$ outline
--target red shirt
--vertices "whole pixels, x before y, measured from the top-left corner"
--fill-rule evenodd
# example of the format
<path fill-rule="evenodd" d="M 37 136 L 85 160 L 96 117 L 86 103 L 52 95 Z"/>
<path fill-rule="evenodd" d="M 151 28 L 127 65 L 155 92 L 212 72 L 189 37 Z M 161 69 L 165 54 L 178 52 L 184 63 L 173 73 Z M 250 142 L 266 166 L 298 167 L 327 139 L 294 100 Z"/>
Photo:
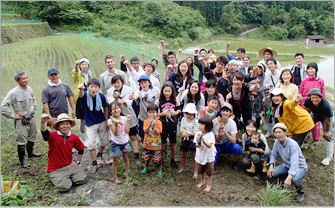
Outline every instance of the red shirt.
<path fill-rule="evenodd" d="M 84 150 L 85 146 L 84 145 L 79 138 L 79 137 L 72 133 L 71 134 L 67 139 L 61 136 L 55 131 L 54 132 L 50 132 L 50 136 L 48 140 L 49 145 L 48 158 L 48 164 L 47 173 L 52 172 L 62 168 L 71 164 L 72 162 L 72 149 L 73 147 L 78 150 Z"/>

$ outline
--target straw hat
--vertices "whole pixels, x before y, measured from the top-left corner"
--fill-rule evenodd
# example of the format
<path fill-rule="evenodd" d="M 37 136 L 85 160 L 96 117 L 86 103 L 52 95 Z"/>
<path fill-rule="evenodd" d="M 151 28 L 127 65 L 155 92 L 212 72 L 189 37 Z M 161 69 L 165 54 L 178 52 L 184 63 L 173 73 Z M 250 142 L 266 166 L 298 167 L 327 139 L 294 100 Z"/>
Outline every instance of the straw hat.
<path fill-rule="evenodd" d="M 52 126 L 53 129 L 57 129 L 57 125 L 61 122 L 65 121 L 69 121 L 71 123 L 71 127 L 74 127 L 76 123 L 75 122 L 74 120 L 70 119 L 69 115 L 65 113 L 61 113 L 63 114 L 58 115 L 57 120 Z"/>
<path fill-rule="evenodd" d="M 273 133 L 274 132 L 276 128 L 281 128 L 283 131 L 287 132 L 288 130 L 285 124 L 283 123 L 279 123 L 275 124 L 275 125 L 272 129 Z"/>
<path fill-rule="evenodd" d="M 273 56 L 271 57 L 275 58 L 277 56 L 277 52 L 275 51 L 270 47 L 265 47 L 267 48 L 263 48 L 258 51 L 260 56 L 264 57 L 262 56 L 264 56 L 264 51 L 267 50 L 271 51 Z"/>

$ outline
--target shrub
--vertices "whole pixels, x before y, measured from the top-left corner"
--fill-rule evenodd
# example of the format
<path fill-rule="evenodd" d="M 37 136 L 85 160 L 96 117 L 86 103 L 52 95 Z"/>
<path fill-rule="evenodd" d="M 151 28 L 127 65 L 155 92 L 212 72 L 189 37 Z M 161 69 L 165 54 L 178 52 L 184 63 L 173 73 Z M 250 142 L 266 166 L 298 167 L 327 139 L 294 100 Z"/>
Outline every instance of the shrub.
<path fill-rule="evenodd" d="M 33 193 L 31 188 L 30 188 L 26 185 L 22 185 L 21 184 L 20 189 L 16 190 L 12 189 L 7 193 L 5 193 L 1 194 L 1 206 L 27 206 L 29 205 L 27 201 L 27 199 L 33 197 L 34 194 Z"/>
<path fill-rule="evenodd" d="M 280 182 L 279 184 L 278 180 L 276 184 L 270 184 L 267 180 L 266 183 L 266 188 L 262 188 L 259 194 L 256 195 L 260 198 L 260 205 L 263 206 L 288 206 L 292 205 L 293 201 L 291 197 L 293 193 L 292 189 L 282 188 Z"/>

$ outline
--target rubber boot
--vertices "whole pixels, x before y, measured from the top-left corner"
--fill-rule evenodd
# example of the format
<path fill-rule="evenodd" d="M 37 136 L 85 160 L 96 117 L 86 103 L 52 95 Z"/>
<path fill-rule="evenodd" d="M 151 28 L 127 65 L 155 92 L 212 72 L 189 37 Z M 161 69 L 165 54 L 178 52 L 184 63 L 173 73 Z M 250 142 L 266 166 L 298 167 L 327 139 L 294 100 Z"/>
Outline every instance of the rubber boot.
<path fill-rule="evenodd" d="M 321 165 L 322 164 L 326 166 L 328 166 L 331 159 L 332 159 L 333 155 L 334 145 L 334 141 L 328 142 L 327 140 L 326 143 L 326 158 L 325 158 L 321 161 Z"/>
<path fill-rule="evenodd" d="M 267 132 L 265 136 L 266 138 L 272 136 L 273 135 L 272 130 L 272 123 L 266 123 L 265 126 L 266 124 L 266 128 Z"/>
<path fill-rule="evenodd" d="M 32 142 L 28 141 L 26 147 L 28 155 L 28 158 L 35 157 L 41 157 L 42 154 L 40 153 L 34 153 L 33 150 L 34 142 Z"/>
<path fill-rule="evenodd" d="M 256 168 L 253 164 L 250 168 L 251 169 L 247 169 L 247 172 L 251 173 L 255 173 L 256 172 Z"/>
<path fill-rule="evenodd" d="M 263 171 L 263 173 L 267 173 L 268 167 L 267 169 L 267 165 L 263 165 L 262 173 Z"/>
<path fill-rule="evenodd" d="M 304 201 L 304 191 L 302 186 L 296 186 L 297 191 L 297 195 L 296 198 L 297 202 L 301 203 L 302 202 Z"/>
<path fill-rule="evenodd" d="M 25 159 L 25 145 L 19 145 L 17 146 L 18 150 L 17 148 L 20 163 L 22 168 L 29 168 L 30 166 L 30 165 Z"/>

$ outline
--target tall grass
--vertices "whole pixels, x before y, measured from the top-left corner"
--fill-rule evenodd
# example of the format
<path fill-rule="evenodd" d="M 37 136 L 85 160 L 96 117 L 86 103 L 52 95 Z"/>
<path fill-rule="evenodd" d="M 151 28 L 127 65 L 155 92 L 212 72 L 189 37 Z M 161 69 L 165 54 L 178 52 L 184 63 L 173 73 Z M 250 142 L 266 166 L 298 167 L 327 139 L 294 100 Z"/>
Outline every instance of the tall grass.
<path fill-rule="evenodd" d="M 263 206 L 289 206 L 293 204 L 292 196 L 293 192 L 291 189 L 283 188 L 281 186 L 279 182 L 278 182 L 274 184 L 270 184 L 267 180 L 266 182 L 266 187 L 261 189 L 260 194 L 259 192 L 258 196 L 260 199 L 260 205 Z"/>

